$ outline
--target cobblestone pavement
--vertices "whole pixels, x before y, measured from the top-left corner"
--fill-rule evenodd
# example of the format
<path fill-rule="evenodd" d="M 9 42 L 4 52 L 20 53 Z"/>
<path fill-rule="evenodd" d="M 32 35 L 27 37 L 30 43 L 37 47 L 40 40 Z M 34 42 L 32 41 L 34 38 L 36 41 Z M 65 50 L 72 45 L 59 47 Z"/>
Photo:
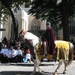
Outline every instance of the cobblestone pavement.
<path fill-rule="evenodd" d="M 6 64 L 0 63 L 0 75 L 30 75 L 32 72 L 34 68 L 33 65 L 35 64 L 31 63 L 16 63 L 18 64 L 14 63 L 4 63 Z M 45 70 L 45 74 L 44 75 L 53 75 L 54 72 L 57 67 L 57 65 L 54 66 L 55 62 L 42 62 L 40 66 L 40 67 L 44 72 Z M 63 72 L 64 65 L 61 66 L 59 70 L 57 75 L 75 75 L 75 61 L 73 61 L 71 65 L 68 67 L 67 74 L 62 74 Z M 37 75 L 43 75 L 41 74 L 38 72 L 38 71 L 34 74 Z M 58 64 L 58 63 L 59 62 L 55 63 Z"/>

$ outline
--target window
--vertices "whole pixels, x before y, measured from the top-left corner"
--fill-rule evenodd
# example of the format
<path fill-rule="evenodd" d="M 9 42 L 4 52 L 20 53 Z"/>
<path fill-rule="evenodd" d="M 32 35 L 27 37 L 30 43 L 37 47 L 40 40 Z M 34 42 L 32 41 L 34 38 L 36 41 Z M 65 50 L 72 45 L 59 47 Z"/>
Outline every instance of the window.
<path fill-rule="evenodd" d="M 40 21 L 37 19 L 33 19 L 32 23 L 31 24 L 31 30 L 40 30 Z"/>
<path fill-rule="evenodd" d="M 75 35 L 75 21 L 72 19 L 70 19 L 69 29 L 70 31 L 70 35 L 73 36 Z"/>

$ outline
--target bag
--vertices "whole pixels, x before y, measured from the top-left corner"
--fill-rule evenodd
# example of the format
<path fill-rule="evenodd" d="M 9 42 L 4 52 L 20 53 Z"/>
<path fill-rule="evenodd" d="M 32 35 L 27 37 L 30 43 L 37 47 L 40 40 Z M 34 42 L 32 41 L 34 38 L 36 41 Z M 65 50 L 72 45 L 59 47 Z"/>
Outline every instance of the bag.
<path fill-rule="evenodd" d="M 26 62 L 26 58 L 24 56 L 23 61 L 25 64 Z"/>

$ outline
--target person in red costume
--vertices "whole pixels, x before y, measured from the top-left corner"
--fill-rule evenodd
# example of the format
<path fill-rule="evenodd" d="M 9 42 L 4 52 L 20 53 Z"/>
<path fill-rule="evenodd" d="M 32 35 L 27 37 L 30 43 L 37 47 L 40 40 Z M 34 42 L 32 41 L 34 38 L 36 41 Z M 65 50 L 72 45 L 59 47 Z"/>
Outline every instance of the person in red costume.
<path fill-rule="evenodd" d="M 46 24 L 46 30 L 43 34 L 41 38 L 41 39 L 43 42 L 43 44 L 46 44 L 46 48 L 47 52 L 45 50 L 44 54 L 46 55 L 47 53 L 51 55 L 53 55 L 55 50 L 54 35 L 54 30 L 52 28 L 50 23 L 48 21 Z M 45 46 L 44 45 L 44 47 L 45 47 Z"/>

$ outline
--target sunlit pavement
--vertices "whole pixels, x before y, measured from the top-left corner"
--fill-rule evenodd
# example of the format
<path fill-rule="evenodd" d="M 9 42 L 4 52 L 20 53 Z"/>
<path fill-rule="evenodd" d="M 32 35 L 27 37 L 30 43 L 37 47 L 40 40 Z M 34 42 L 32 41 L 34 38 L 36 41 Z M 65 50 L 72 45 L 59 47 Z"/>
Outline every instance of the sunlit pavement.
<path fill-rule="evenodd" d="M 3 64 L 5 63 L 0 63 L 0 75 L 30 75 L 32 72 L 34 68 L 33 66 L 34 66 L 33 62 L 31 63 L 7 63 Z M 45 70 L 45 74 L 44 75 L 53 75 L 54 72 L 57 67 L 58 62 L 56 62 L 56 66 L 55 64 L 54 66 L 55 62 L 42 62 L 40 66 L 40 67 L 44 72 Z M 67 70 L 67 74 L 61 74 L 63 73 L 64 65 L 61 66 L 59 70 L 57 75 L 75 75 L 75 62 L 74 60 L 70 66 L 69 66 Z M 38 71 L 34 74 L 37 75 L 43 75 L 41 74 L 38 72 Z"/>

